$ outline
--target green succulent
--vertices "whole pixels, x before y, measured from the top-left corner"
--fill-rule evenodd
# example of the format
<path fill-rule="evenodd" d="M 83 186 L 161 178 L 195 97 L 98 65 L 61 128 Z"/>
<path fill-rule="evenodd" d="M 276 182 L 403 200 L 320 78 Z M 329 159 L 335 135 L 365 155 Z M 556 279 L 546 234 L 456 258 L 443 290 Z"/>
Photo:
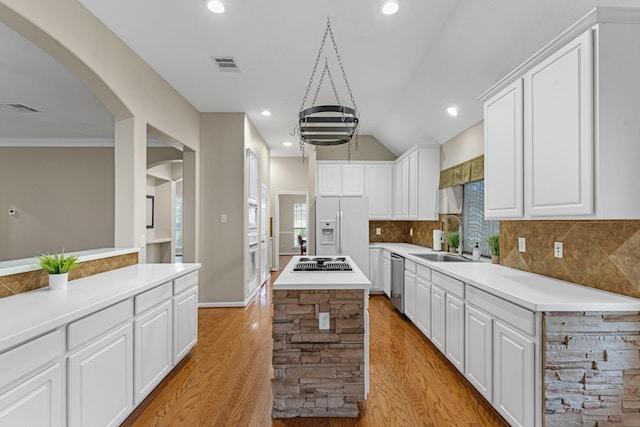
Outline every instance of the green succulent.
<path fill-rule="evenodd" d="M 60 254 L 41 254 L 38 258 L 41 267 L 50 274 L 64 274 L 78 267 L 78 256 L 74 255 L 69 255 L 65 257 L 64 252 Z"/>
<path fill-rule="evenodd" d="M 500 254 L 500 239 L 498 234 L 493 234 L 495 235 L 492 235 L 487 238 L 487 242 L 490 248 L 491 254 L 493 256 L 499 256 Z"/>
<path fill-rule="evenodd" d="M 452 232 L 447 232 L 445 235 L 445 241 L 449 247 L 453 247 L 457 248 L 459 245 L 459 241 L 460 237 L 458 232 L 450 231 Z"/>

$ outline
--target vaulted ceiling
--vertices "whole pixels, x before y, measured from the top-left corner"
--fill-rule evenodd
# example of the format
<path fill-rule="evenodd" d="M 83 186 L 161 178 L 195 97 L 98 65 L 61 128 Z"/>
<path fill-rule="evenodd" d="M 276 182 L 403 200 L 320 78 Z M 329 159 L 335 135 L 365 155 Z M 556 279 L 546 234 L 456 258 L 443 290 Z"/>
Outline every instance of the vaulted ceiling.
<path fill-rule="evenodd" d="M 416 143 L 435 142 L 442 143 L 482 119 L 482 105 L 477 99 L 480 94 L 595 6 L 638 6 L 638 0 L 401 0 L 399 13 L 391 16 L 382 15 L 379 10 L 382 0 L 224 0 L 226 12 L 218 15 L 208 12 L 202 0 L 79 0 L 201 112 L 246 112 L 273 151 L 271 155 L 298 155 L 295 139 L 291 136 L 328 17 L 330 21 L 361 118 L 361 133 L 373 135 L 397 155 Z M 51 58 L 9 29 L 0 25 L 0 104 L 21 103 L 44 112 L 37 116 L 0 109 L 0 142 L 9 138 L 79 138 L 100 140 L 113 137 L 113 119 L 92 94 Z M 349 97 L 330 45 L 324 48 L 342 102 L 349 105 Z M 211 57 L 233 56 L 239 65 L 240 73 L 218 71 Z M 318 104 L 333 101 L 329 85 L 323 85 Z M 460 109 L 457 117 L 448 116 L 446 108 L 453 105 Z M 293 148 L 284 148 L 281 142 L 294 140 Z M 273 113 L 268 118 L 260 114 L 265 109 Z"/>

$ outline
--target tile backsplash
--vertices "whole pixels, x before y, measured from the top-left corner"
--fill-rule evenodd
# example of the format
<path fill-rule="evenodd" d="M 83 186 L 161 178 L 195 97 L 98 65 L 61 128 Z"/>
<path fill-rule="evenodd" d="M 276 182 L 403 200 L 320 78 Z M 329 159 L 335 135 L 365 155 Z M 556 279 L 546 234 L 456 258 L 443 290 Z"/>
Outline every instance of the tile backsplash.
<path fill-rule="evenodd" d="M 640 298 L 640 221 L 634 220 L 566 221 L 500 221 L 501 265 L 535 273 L 629 296 Z M 563 258 L 554 258 L 553 249 L 555 241 L 563 243 L 564 249 Z M 518 250 L 518 237 L 526 237 L 526 252 L 521 254 Z"/>
<path fill-rule="evenodd" d="M 442 218 L 446 215 L 440 215 L 440 221 L 369 221 L 369 241 L 372 243 L 378 242 L 401 243 L 407 243 L 433 248 L 433 230 L 440 230 Z M 457 225 L 453 223 L 449 223 L 445 231 L 457 229 Z M 376 228 L 381 228 L 381 234 L 376 236 Z M 410 229 L 413 229 L 413 236 L 410 235 Z"/>

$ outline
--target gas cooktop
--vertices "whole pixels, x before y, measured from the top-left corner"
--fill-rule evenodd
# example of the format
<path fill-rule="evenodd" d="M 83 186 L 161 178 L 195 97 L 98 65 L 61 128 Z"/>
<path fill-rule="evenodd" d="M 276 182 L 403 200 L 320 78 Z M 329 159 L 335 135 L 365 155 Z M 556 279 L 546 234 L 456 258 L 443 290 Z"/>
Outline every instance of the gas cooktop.
<path fill-rule="evenodd" d="M 293 271 L 300 272 L 336 271 L 354 271 L 345 257 L 301 257 L 294 267 Z"/>

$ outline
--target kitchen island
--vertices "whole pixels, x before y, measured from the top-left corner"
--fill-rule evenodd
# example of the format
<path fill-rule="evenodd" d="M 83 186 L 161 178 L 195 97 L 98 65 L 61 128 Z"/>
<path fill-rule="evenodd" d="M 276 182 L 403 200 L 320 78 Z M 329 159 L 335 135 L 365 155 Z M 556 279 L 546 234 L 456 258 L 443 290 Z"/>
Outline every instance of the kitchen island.
<path fill-rule="evenodd" d="M 369 357 L 368 352 L 368 303 L 370 282 L 349 257 L 341 257 L 342 262 L 351 266 L 352 271 L 296 271 L 295 267 L 301 263 L 313 264 L 316 258 L 295 256 L 288 264 L 273 285 L 273 359 L 274 376 L 272 380 L 273 402 L 272 417 L 277 418 L 308 417 L 357 417 L 359 413 L 358 402 L 366 399 L 368 388 Z M 323 318 L 326 312 L 329 317 L 328 325 L 321 325 Z"/>

